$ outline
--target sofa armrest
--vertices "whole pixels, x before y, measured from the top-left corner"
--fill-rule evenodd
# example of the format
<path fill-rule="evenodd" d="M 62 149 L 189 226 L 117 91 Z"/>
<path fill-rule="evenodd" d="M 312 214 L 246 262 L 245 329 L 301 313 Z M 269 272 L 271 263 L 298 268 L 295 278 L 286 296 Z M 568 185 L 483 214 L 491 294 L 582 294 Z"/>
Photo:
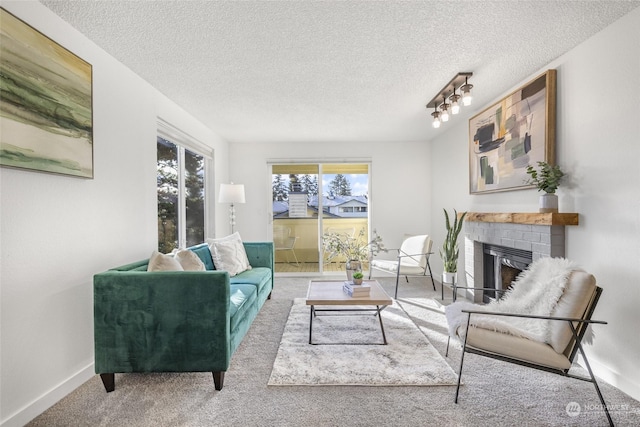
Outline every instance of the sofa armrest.
<path fill-rule="evenodd" d="M 140 271 L 108 271 L 94 276 L 94 320 L 95 366 L 96 373 L 139 372 L 224 371 L 228 368 L 230 357 L 230 326 L 229 311 L 230 297 L 229 276 L 227 272 L 219 271 L 148 272 Z"/>

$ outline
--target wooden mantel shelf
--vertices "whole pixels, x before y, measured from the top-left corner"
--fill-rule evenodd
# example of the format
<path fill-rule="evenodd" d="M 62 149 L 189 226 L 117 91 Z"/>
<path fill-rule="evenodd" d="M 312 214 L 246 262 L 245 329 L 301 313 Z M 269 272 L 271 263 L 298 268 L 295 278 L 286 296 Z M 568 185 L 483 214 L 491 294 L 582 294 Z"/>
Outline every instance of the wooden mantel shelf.
<path fill-rule="evenodd" d="M 554 226 L 559 225 L 564 226 L 579 225 L 579 213 L 484 213 L 468 212 L 465 218 L 466 221 L 479 222 L 502 223 L 527 224 L 532 225 L 549 225 Z"/>

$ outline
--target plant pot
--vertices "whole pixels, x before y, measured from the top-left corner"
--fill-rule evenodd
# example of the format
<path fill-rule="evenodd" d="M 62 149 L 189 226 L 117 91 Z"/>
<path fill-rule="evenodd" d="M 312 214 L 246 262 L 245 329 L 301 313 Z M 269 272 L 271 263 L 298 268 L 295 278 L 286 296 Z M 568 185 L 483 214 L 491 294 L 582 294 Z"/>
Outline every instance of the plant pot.
<path fill-rule="evenodd" d="M 550 213 L 548 212 L 557 213 L 558 211 L 558 196 L 553 193 L 546 193 L 540 196 L 539 203 L 539 212 L 542 213 Z"/>
<path fill-rule="evenodd" d="M 346 268 L 347 280 L 351 282 L 353 281 L 353 274 L 357 271 L 362 271 L 362 265 L 360 261 L 358 260 L 350 260 L 346 262 L 345 267 Z"/>
<path fill-rule="evenodd" d="M 360 278 L 358 279 L 355 278 L 352 280 L 354 285 L 362 285 L 363 281 L 363 278 Z"/>
<path fill-rule="evenodd" d="M 448 284 L 452 284 L 456 282 L 457 277 L 457 273 L 447 272 L 443 272 L 442 275 L 442 282 Z"/>

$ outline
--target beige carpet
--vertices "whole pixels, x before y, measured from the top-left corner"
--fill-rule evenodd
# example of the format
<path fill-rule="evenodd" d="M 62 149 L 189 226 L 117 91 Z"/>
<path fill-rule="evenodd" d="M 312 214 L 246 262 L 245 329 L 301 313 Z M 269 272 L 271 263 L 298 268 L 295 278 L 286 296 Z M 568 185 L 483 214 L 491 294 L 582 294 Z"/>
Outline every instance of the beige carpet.
<path fill-rule="evenodd" d="M 313 341 L 315 345 L 309 345 L 309 306 L 305 305 L 304 299 L 296 299 L 291 309 L 280 344 L 268 385 L 302 385 L 419 386 L 452 385 L 458 380 L 456 374 L 397 302 L 383 310 L 382 314 L 388 345 L 375 345 L 383 342 L 379 319 L 371 313 L 352 315 L 321 313 L 313 320 Z M 361 345 L 368 342 L 374 345 Z"/>
<path fill-rule="evenodd" d="M 272 299 L 266 302 L 232 359 L 223 390 L 214 390 L 211 373 L 116 374 L 116 391 L 106 394 L 99 377 L 95 376 L 29 423 L 28 427 L 109 427 L 113 426 L 144 427 L 154 426 L 183 427 L 213 426 L 222 427 L 267 427 L 387 426 L 400 427 L 431 426 L 508 427 L 514 426 L 595 427 L 606 425 L 606 419 L 599 408 L 599 402 L 592 384 L 470 354 L 465 357 L 465 367 L 459 404 L 454 404 L 455 386 L 430 387 L 294 386 L 267 386 L 293 299 L 306 296 L 309 278 L 277 278 Z M 400 304 L 442 356 L 446 350 L 447 324 L 441 309 L 452 300 L 450 291 L 445 292 L 446 302 L 440 301 L 440 289 L 432 292 L 430 281 L 411 278 L 409 283 L 401 283 Z M 598 380 L 617 427 L 637 426 L 640 415 L 640 403 L 603 381 Z M 456 370 L 460 361 L 460 344 L 455 342 L 446 361 Z M 566 406 L 571 402 L 578 402 L 583 410 L 578 417 L 568 416 Z M 395 289 L 395 278 L 381 278 L 380 282 L 390 295 Z M 609 333 L 610 325 L 596 330 L 596 335 Z"/>

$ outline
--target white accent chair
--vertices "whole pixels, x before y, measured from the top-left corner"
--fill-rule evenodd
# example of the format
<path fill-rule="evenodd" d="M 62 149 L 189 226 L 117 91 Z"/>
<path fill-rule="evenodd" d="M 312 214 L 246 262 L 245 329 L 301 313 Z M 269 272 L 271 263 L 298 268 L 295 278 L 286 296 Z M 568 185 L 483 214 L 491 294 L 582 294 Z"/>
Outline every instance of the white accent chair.
<path fill-rule="evenodd" d="M 291 228 L 286 226 L 274 225 L 273 230 L 273 235 L 274 247 L 275 251 L 290 251 L 293 255 L 296 265 L 296 266 L 300 266 L 295 252 L 294 247 L 298 237 L 294 236 L 291 236 Z M 287 257 L 287 263 L 289 263 L 288 256 Z"/>
<path fill-rule="evenodd" d="M 436 290 L 435 284 L 429 262 L 433 242 L 429 235 L 419 235 L 406 238 L 399 249 L 389 249 L 398 251 L 397 260 L 372 259 L 370 263 L 369 276 L 370 280 L 374 269 L 380 271 L 396 275 L 396 285 L 394 298 L 397 298 L 399 281 L 400 275 L 404 276 L 408 284 L 408 277 L 422 277 L 427 276 L 427 271 L 431 279 L 434 291 Z"/>
<path fill-rule="evenodd" d="M 480 305 L 462 302 L 451 304 L 446 310 L 451 332 L 463 343 L 454 403 L 458 403 L 458 399 L 465 353 L 471 353 L 593 383 L 607 418 L 610 426 L 614 425 L 583 348 L 582 343 L 588 326 L 592 324 L 607 324 L 603 321 L 590 320 L 602 291 L 597 285 L 593 275 L 577 269 L 571 272 L 561 295 L 549 316 L 510 313 L 502 311 L 484 311 Z M 496 330 L 492 319 L 513 325 L 508 319 L 531 319 L 537 322 L 551 321 L 549 339 L 545 342 L 526 338 L 522 335 L 528 332 L 512 333 Z M 578 351 L 580 353 L 590 377 L 579 376 L 569 373 Z M 462 304 L 460 312 L 465 320 L 463 324 L 457 324 L 458 317 L 449 313 L 455 304 Z M 445 356 L 448 356 L 449 344 L 448 342 Z"/>

